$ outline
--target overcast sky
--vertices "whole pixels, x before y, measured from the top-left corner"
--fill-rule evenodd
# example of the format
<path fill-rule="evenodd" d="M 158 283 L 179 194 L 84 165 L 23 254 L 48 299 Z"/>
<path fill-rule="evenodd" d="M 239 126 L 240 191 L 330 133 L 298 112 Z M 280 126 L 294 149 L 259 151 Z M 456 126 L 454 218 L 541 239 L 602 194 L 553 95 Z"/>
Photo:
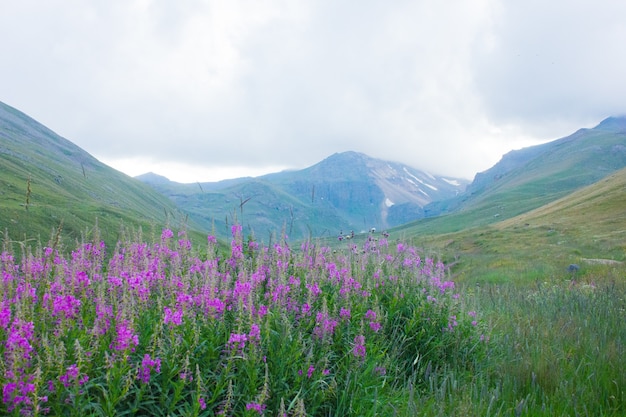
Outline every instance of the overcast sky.
<path fill-rule="evenodd" d="M 106 163 L 133 176 L 150 170 L 181 182 L 208 181 L 309 166 L 336 152 L 356 150 L 377 158 L 401 162 L 437 174 L 469 178 L 491 167 L 507 151 L 563 137 L 582 127 L 592 127 L 608 116 L 626 114 L 626 1 L 620 0 L 331 0 L 0 0 L 0 100 L 21 110 Z"/>

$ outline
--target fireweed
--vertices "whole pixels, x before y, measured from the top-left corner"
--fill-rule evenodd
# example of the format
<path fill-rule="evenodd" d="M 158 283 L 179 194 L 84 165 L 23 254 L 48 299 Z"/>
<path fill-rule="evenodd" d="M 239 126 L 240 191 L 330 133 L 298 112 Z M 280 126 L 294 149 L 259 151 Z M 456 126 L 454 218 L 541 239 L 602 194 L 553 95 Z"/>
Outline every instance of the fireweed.
<path fill-rule="evenodd" d="M 120 241 L 107 258 L 105 245 L 98 241 L 79 244 L 69 257 L 47 247 L 23 254 L 21 263 L 16 264 L 11 249 L 6 246 L 0 257 L 0 354 L 3 358 L 0 379 L 3 394 L 0 414 L 27 415 L 82 415 L 99 409 L 104 416 L 124 411 L 160 415 L 179 413 L 186 415 L 255 415 L 283 411 L 285 415 L 356 415 L 370 412 L 372 391 L 378 396 L 405 388 L 407 378 L 419 385 L 425 370 L 431 374 L 442 368 L 469 371 L 485 350 L 484 328 L 476 311 L 465 312 L 442 263 L 421 256 L 416 249 L 401 243 L 390 245 L 385 238 L 367 240 L 361 248 L 351 242 L 335 251 L 308 241 L 295 250 L 286 240 L 265 247 L 251 240 L 244 244 L 241 227 L 235 224 L 229 254 L 220 255 L 215 237 L 207 237 L 208 249 L 195 250 L 182 232 L 177 236 L 169 229 L 163 230 L 156 243 L 146 244 L 140 235 Z"/>

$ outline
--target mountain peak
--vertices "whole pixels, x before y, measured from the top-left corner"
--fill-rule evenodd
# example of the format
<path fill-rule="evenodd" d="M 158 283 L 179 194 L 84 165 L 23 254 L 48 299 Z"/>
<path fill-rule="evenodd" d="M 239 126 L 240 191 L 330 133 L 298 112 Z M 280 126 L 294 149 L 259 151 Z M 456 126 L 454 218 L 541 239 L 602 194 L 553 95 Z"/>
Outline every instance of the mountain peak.
<path fill-rule="evenodd" d="M 166 177 L 153 172 L 149 172 L 136 176 L 135 178 L 145 183 L 152 184 L 164 184 L 172 182 Z"/>
<path fill-rule="evenodd" d="M 605 119 L 593 129 L 600 130 L 620 132 L 626 132 L 626 116 L 613 116 Z"/>

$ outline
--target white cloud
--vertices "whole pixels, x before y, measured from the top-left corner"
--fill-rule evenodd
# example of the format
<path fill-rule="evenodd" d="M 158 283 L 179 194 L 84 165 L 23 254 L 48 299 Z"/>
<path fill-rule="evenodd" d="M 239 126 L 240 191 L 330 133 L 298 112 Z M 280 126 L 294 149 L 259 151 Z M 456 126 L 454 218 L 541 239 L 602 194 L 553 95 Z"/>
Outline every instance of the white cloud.
<path fill-rule="evenodd" d="M 183 165 L 200 177 L 216 167 L 234 167 L 237 172 L 265 172 L 276 167 L 306 167 L 335 152 L 354 150 L 444 175 L 471 177 L 477 171 L 489 168 L 508 150 L 563 136 L 626 108 L 626 56 L 620 51 L 626 42 L 626 30 L 620 18 L 625 15 L 626 5 L 615 1 L 564 1 L 456 0 L 452 4 L 433 0 L 382 2 L 368 1 L 301 1 L 203 0 L 172 2 L 163 0 L 59 1 L 12 0 L 5 2 L 0 19 L 0 42 L 0 100 L 19 108 L 104 161 L 136 161 L 132 164 L 173 178 Z"/>

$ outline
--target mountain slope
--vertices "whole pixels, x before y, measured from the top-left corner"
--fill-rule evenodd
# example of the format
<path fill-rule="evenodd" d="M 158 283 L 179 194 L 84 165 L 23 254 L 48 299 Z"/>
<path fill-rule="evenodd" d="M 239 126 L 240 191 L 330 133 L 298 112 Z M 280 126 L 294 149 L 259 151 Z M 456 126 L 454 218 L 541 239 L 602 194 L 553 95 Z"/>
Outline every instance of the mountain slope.
<path fill-rule="evenodd" d="M 144 184 L 101 163 L 85 151 L 19 111 L 0 101 L 0 230 L 8 230 L 11 239 L 22 240 L 40 237 L 46 242 L 52 231 L 62 223 L 65 236 L 78 238 L 82 232 L 94 226 L 96 219 L 104 237 L 112 242 L 116 240 L 122 223 L 135 226 L 142 225 L 147 228 L 154 224 L 163 224 L 181 219 L 181 213 L 171 201 Z"/>
<path fill-rule="evenodd" d="M 466 229 L 451 233 L 423 235 L 405 230 L 391 234 L 401 233 L 412 238 L 416 244 L 434 250 L 452 267 L 457 280 L 476 282 L 497 282 L 536 281 L 540 284 L 555 279 L 571 279 L 574 273 L 568 270 L 569 264 L 579 264 L 582 274 L 595 275 L 595 279 L 601 279 L 605 275 L 620 275 L 619 270 L 610 273 L 606 268 L 626 268 L 626 172 L 626 167 L 611 174 L 597 182 L 540 207 L 517 216 L 490 225 Z"/>
<path fill-rule="evenodd" d="M 215 227 L 218 234 L 228 234 L 228 224 L 235 220 L 243 223 L 247 230 L 262 238 L 281 231 L 296 239 L 311 236 L 334 236 L 339 233 L 360 232 L 374 227 L 380 229 L 404 223 L 422 216 L 422 207 L 433 201 L 452 197 L 464 190 L 467 180 L 434 176 L 402 164 L 375 159 L 355 151 L 335 154 L 316 164 L 303 170 L 274 173 L 254 178 L 241 178 L 216 183 L 182 184 L 168 181 L 155 174 L 147 174 L 137 177 L 158 191 L 170 197 L 180 207 L 191 214 L 194 219 L 206 227 Z"/>
<path fill-rule="evenodd" d="M 626 118 L 613 117 L 605 120 L 593 129 L 582 129 L 567 137 L 544 144 L 507 153 L 499 162 L 487 171 L 477 174 L 473 182 L 467 188 L 466 192 L 455 199 L 430 205 L 425 208 L 427 217 L 439 217 L 423 221 L 423 225 L 417 228 L 421 232 L 434 231 L 443 232 L 488 224 L 524 213 L 567 195 L 577 189 L 593 183 L 626 166 Z"/>

